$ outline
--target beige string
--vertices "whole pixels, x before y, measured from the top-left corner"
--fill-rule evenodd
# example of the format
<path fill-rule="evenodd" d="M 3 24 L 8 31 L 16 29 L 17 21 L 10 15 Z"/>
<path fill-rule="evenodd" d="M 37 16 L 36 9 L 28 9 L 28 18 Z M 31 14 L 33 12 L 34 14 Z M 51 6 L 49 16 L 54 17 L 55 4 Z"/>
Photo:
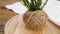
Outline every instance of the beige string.
<path fill-rule="evenodd" d="M 47 18 L 46 13 L 45 13 L 42 11 L 37 11 L 35 12 L 28 12 L 24 14 L 24 16 L 25 26 L 29 29 L 34 30 L 38 30 L 42 29 L 45 24 L 47 20 Z"/>
<path fill-rule="evenodd" d="M 32 13 L 28 19 L 26 23 L 27 24 L 33 15 L 34 13 L 33 11 Z"/>

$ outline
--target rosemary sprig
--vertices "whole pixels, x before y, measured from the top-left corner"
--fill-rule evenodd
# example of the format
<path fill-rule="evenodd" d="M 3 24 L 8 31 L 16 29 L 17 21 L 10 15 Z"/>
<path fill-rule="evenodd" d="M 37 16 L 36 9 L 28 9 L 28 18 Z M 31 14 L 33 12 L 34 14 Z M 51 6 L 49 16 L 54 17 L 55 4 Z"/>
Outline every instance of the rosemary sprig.
<path fill-rule="evenodd" d="M 49 0 L 46 0 L 46 1 L 41 8 L 42 10 L 44 8 L 48 1 Z"/>
<path fill-rule="evenodd" d="M 41 8 L 42 2 L 42 0 L 29 0 L 32 2 L 30 2 L 27 0 L 22 0 L 24 4 L 30 11 L 41 10 L 44 8 L 48 1 L 49 0 L 46 0 L 42 7 Z"/>

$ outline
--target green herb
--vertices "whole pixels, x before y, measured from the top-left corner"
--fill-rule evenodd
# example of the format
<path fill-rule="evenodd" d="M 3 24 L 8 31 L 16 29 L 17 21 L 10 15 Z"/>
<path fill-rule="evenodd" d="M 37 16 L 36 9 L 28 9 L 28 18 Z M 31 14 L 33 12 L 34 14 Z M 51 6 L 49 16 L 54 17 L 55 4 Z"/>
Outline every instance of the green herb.
<path fill-rule="evenodd" d="M 48 0 L 46 0 L 44 4 L 42 4 L 42 0 L 29 0 L 32 2 L 30 2 L 27 0 L 22 0 L 25 6 L 31 11 L 42 10 L 45 6 L 47 4 Z"/>

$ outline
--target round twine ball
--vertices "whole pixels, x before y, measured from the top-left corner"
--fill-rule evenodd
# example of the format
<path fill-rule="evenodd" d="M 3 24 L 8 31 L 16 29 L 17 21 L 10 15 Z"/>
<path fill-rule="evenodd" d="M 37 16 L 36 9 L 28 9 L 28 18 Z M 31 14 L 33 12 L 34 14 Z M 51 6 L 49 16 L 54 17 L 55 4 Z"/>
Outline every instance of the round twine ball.
<path fill-rule="evenodd" d="M 48 20 L 48 17 L 46 13 L 42 10 L 38 10 L 33 12 L 31 11 L 27 11 L 23 16 L 23 20 L 25 24 L 25 27 L 30 30 L 36 30 L 34 31 L 41 30 L 43 28 Z"/>

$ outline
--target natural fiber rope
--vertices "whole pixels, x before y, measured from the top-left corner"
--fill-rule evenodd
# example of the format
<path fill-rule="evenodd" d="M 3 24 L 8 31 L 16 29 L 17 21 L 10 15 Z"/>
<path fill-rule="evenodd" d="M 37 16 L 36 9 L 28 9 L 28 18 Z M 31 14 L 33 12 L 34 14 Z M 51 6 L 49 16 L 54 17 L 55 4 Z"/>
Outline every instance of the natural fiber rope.
<path fill-rule="evenodd" d="M 28 19 L 26 23 L 27 24 L 33 15 L 34 13 L 33 11 L 32 13 Z"/>
<path fill-rule="evenodd" d="M 25 25 L 28 29 L 37 30 L 38 30 L 42 29 L 46 22 L 48 18 L 47 17 L 46 13 L 42 11 L 43 12 L 39 11 L 34 11 L 36 12 L 28 12 L 24 14 L 24 17 Z"/>

